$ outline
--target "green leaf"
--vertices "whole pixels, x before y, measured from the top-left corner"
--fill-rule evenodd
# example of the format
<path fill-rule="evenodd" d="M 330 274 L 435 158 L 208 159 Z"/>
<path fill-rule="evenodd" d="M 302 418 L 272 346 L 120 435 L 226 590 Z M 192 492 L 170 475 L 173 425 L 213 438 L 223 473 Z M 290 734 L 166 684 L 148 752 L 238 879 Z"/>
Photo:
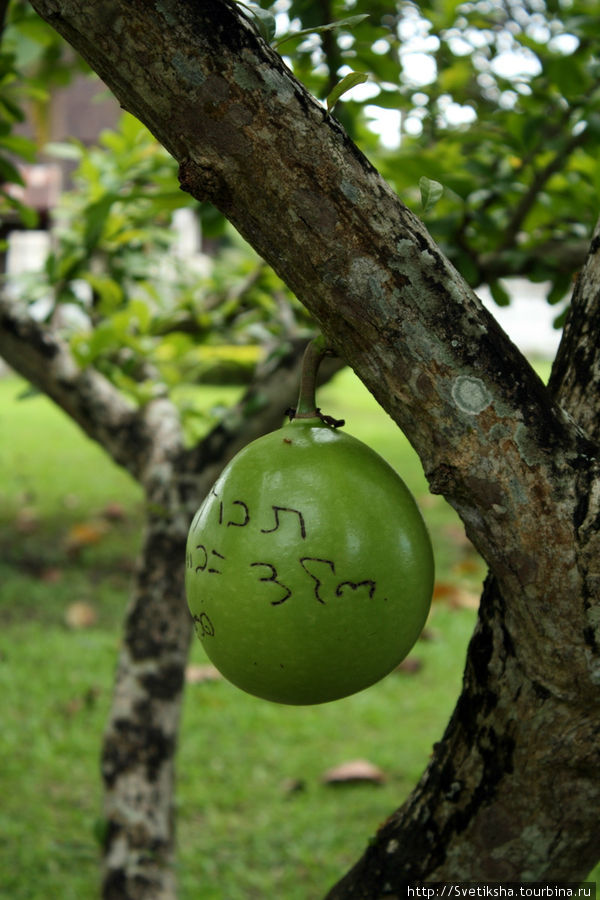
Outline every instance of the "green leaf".
<path fill-rule="evenodd" d="M 24 186 L 24 182 L 22 177 L 18 170 L 6 157 L 0 156 L 0 181 L 8 182 Z"/>
<path fill-rule="evenodd" d="M 330 93 L 326 100 L 328 112 L 331 112 L 335 105 L 343 94 L 347 92 L 355 86 L 368 80 L 368 74 L 357 72 L 352 72 L 343 77 Z"/>
<path fill-rule="evenodd" d="M 21 122 L 25 120 L 25 115 L 17 103 L 5 95 L 0 98 L 0 104 L 14 121 Z"/>
<path fill-rule="evenodd" d="M 316 33 L 322 33 L 342 28 L 346 28 L 350 29 L 364 20 L 369 17 L 369 14 L 359 14 L 319 26 L 311 27 L 287 34 L 283 36 L 273 45 L 275 49 L 279 49 L 282 44 L 292 39 L 303 37 Z"/>
<path fill-rule="evenodd" d="M 57 258 L 48 257 L 47 266 L 53 267 L 56 280 L 59 283 L 68 281 L 75 277 L 78 270 L 82 263 L 82 251 L 78 247 L 74 252 L 66 254 Z"/>
<path fill-rule="evenodd" d="M 554 329 L 559 330 L 563 328 L 566 322 L 568 315 L 570 311 L 570 304 L 554 319 L 552 324 Z"/>
<path fill-rule="evenodd" d="M 578 63 L 576 57 L 572 56 L 556 56 L 545 61 L 545 71 L 552 83 L 556 85 L 563 95 L 568 98 L 580 96 L 587 88 L 585 75 L 583 69 Z"/>
<path fill-rule="evenodd" d="M 36 16 L 26 16 L 23 11 L 15 24 L 18 33 L 44 47 L 50 46 L 56 38 L 50 26 L 44 21 Z"/>
<path fill-rule="evenodd" d="M 422 176 L 419 181 L 419 186 L 421 197 L 422 212 L 426 212 L 434 206 L 441 197 L 444 191 L 444 186 L 438 181 Z"/>
<path fill-rule="evenodd" d="M 86 279 L 94 291 L 100 299 L 102 312 L 106 314 L 118 308 L 123 301 L 124 293 L 122 286 L 118 284 L 115 280 L 106 276 L 97 276 L 92 274 L 88 274 Z"/>
<path fill-rule="evenodd" d="M 33 385 L 30 384 L 20 391 L 16 398 L 19 402 L 30 399 L 39 397 L 41 394 L 41 390 Z"/>
<path fill-rule="evenodd" d="M 370 16 L 369 12 L 350 16 L 322 26 L 318 26 L 316 30 L 319 31 L 325 31 L 342 28 L 348 28 L 350 29 L 359 24 Z"/>
<path fill-rule="evenodd" d="M 89 253 L 94 249 L 100 238 L 107 218 L 111 208 L 116 198 L 114 194 L 108 193 L 103 196 L 88 207 L 85 213 L 85 226 L 84 243 L 86 251 Z"/>
<path fill-rule="evenodd" d="M 509 294 L 500 281 L 493 281 L 489 286 L 492 297 L 498 306 L 505 307 L 509 305 L 511 299 Z"/>
<path fill-rule="evenodd" d="M 74 141 L 68 142 L 49 142 L 44 148 L 45 153 L 55 158 L 72 161 L 79 161 L 83 154 L 84 150 L 82 145 Z"/>
<path fill-rule="evenodd" d="M 251 7 L 239 0 L 237 0 L 238 4 L 244 8 L 253 18 L 256 26 L 260 34 L 267 43 L 271 43 L 275 35 L 276 29 L 276 20 L 270 11 L 259 7 Z"/>
<path fill-rule="evenodd" d="M 122 334 L 114 326 L 113 320 L 108 320 L 101 323 L 92 332 L 87 335 L 87 357 L 89 361 L 92 361 L 102 354 L 122 344 Z M 82 346 L 80 350 L 85 348 Z"/>
<path fill-rule="evenodd" d="M 271 43 L 276 33 L 276 21 L 274 16 L 269 11 L 259 7 L 251 10 L 257 24 L 258 29 L 261 35 L 267 43 Z"/>
<path fill-rule="evenodd" d="M 12 134 L 0 137 L 0 145 L 5 149 L 11 153 L 16 154 L 29 161 L 34 161 L 36 154 L 36 145 L 30 140 L 21 136 Z"/>
<path fill-rule="evenodd" d="M 555 305 L 565 299 L 572 288 L 572 273 L 558 273 L 555 277 L 551 288 L 548 293 L 546 298 L 548 303 L 551 305 Z"/>
<path fill-rule="evenodd" d="M 25 205 L 17 198 L 12 196 L 4 189 L 0 187 L 0 198 L 7 207 L 16 210 L 22 223 L 28 228 L 36 228 L 39 223 L 39 215 L 37 211 L 31 207 Z M 4 204 L 0 203 L 0 207 Z"/>
<path fill-rule="evenodd" d="M 152 317 L 148 305 L 141 300 L 132 300 L 125 312 L 129 320 L 129 329 L 133 328 L 135 332 L 143 333 L 147 333 L 150 329 Z"/>

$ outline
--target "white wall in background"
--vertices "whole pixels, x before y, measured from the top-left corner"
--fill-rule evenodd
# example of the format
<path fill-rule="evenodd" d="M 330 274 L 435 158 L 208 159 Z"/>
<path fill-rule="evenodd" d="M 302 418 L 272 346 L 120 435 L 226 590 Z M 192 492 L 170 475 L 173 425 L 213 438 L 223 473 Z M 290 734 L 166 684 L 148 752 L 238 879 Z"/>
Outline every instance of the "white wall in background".
<path fill-rule="evenodd" d="M 549 285 L 542 283 L 533 283 L 523 279 L 507 279 L 502 282 L 513 300 L 508 307 L 499 307 L 493 300 L 487 288 L 482 287 L 477 290 L 477 294 L 511 339 L 525 355 L 553 359 L 559 344 L 562 332 L 553 328 L 553 322 L 564 309 L 567 304 L 567 298 L 559 304 L 551 306 L 545 300 Z"/>
<path fill-rule="evenodd" d="M 8 247 L 6 261 L 6 270 L 8 277 L 42 269 L 50 249 L 50 236 L 48 232 L 43 230 L 25 230 L 11 232 L 8 237 Z"/>

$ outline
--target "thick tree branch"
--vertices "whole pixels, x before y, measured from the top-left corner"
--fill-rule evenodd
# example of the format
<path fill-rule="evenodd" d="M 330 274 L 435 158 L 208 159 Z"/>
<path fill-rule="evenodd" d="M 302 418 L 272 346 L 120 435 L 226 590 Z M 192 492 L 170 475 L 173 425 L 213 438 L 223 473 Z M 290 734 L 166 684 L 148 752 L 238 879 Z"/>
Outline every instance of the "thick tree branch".
<path fill-rule="evenodd" d="M 599 697 L 588 694 L 589 701 L 572 703 L 525 674 L 519 649 L 520 635 L 510 631 L 507 603 L 493 575 L 485 584 L 476 629 L 470 644 L 461 696 L 441 742 L 436 744 L 429 765 L 409 799 L 382 826 L 360 860 L 328 894 L 328 900 L 369 900 L 388 884 L 398 891 L 405 885 L 425 880 L 473 879 L 506 881 L 515 878 L 583 881 L 600 855 L 600 840 L 578 822 L 584 797 L 600 797 L 595 756 Z M 551 387 L 577 422 L 597 441 L 599 429 L 597 410 L 597 392 L 600 369 L 599 326 L 600 283 L 598 225 L 586 264 L 580 277 L 569 322 L 552 375 Z M 568 603 L 587 610 L 588 621 L 580 646 L 588 662 L 591 683 L 600 683 L 597 618 L 599 594 L 597 563 L 600 553 L 600 537 L 597 524 L 600 519 L 600 464 L 593 451 L 573 475 L 572 489 L 576 497 L 577 565 L 581 578 L 579 591 L 574 586 Z M 508 832 L 510 849 L 504 853 Z M 562 638 L 556 633 L 555 647 Z"/>
<path fill-rule="evenodd" d="M 410 213 L 336 123 L 306 91 L 229 0 L 202 2 L 163 0 L 152 11 L 141 1 L 106 0 L 101 10 L 80 0 L 34 0 L 34 7 L 77 47 L 110 85 L 125 107 L 139 115 L 180 161 L 183 185 L 196 196 L 211 199 L 275 269 L 321 322 L 328 337 L 402 428 L 418 451 L 434 491 L 443 492 L 461 514 L 471 538 L 499 577 L 507 596 L 522 591 L 524 570 L 531 572 L 538 591 L 568 569 L 552 548 L 562 527 L 545 513 L 544 500 L 554 480 L 563 476 L 586 449 L 527 363 L 437 248 L 417 218 Z M 541 620 L 534 602 L 520 610 L 512 625 L 537 643 Z M 574 689 L 570 666 L 553 668 L 564 690 Z M 572 539 L 568 514 L 560 537 L 566 547 Z M 537 668 L 541 656 L 530 650 L 528 667 Z M 565 610 L 567 630 L 578 626 Z"/>
<path fill-rule="evenodd" d="M 404 897 L 406 885 L 432 881 L 583 881 L 600 856 L 600 839 L 577 822 L 585 797 L 596 803 L 600 798 L 594 734 L 597 728 L 597 711 L 583 705 L 573 708 L 551 696 L 542 685 L 523 677 L 514 642 L 501 622 L 505 604 L 494 579 L 489 579 L 484 592 L 478 625 L 470 645 L 463 690 L 442 740 L 434 746 L 434 753 L 425 773 L 406 803 L 383 824 L 357 864 L 327 895 L 327 900 L 371 900 L 375 897 Z"/>
<path fill-rule="evenodd" d="M 561 404 L 594 441 L 600 440 L 600 287 L 600 220 L 596 226 L 587 260 L 578 277 L 573 294 L 570 312 L 552 371 L 549 388 Z"/>

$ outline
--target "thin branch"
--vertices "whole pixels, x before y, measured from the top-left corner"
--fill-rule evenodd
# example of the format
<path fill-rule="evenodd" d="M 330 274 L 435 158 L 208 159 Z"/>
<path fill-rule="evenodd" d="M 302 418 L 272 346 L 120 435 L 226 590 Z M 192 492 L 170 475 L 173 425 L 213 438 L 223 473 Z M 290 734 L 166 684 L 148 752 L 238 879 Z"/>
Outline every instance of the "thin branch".
<path fill-rule="evenodd" d="M 185 538 L 193 515 L 228 458 L 247 442 L 276 426 L 297 392 L 300 361 L 305 344 L 304 340 L 289 346 L 288 352 L 262 365 L 256 383 L 246 391 L 241 403 L 195 447 L 175 459 L 173 455 L 160 466 L 163 441 L 155 439 L 156 478 L 147 484 L 149 507 L 144 544 L 129 610 L 117 670 L 117 682 L 103 746 L 102 769 L 105 785 L 105 813 L 108 834 L 103 861 L 103 896 L 112 896 L 116 883 L 118 896 L 139 895 L 139 873 L 142 869 L 147 883 L 145 897 L 174 896 L 172 857 L 174 840 L 172 806 L 173 748 L 177 741 L 181 696 L 192 618 L 183 600 Z M 148 778 L 148 746 L 155 746 L 153 765 L 162 775 L 154 780 Z M 327 360 L 322 367 L 322 379 L 327 379 L 343 364 L 338 360 Z M 164 693 L 150 690 L 153 683 L 177 687 L 166 703 Z M 129 722 L 128 752 L 123 754 L 123 722 Z"/>
<path fill-rule="evenodd" d="M 237 307 L 259 282 L 267 267 L 266 263 L 260 260 L 255 267 L 241 282 L 233 284 L 224 294 L 215 294 L 203 297 L 200 311 L 203 313 L 217 311 L 220 307 L 229 306 L 237 310 Z M 157 322 L 153 330 L 153 335 L 164 336 L 174 333 L 184 333 L 198 336 L 209 332 L 213 326 L 213 322 L 207 325 L 200 322 L 197 316 L 192 313 L 181 313 L 178 318 L 172 318 Z M 225 317 L 229 321 L 235 317 L 235 312 Z"/>
<path fill-rule="evenodd" d="M 522 228 L 525 220 L 535 203 L 541 191 L 553 175 L 560 171 L 564 166 L 566 161 L 576 148 L 582 145 L 587 139 L 587 135 L 585 131 L 572 135 L 546 166 L 536 172 L 526 192 L 517 205 L 505 231 L 504 238 L 497 250 L 500 253 L 512 247 L 519 232 Z"/>
<path fill-rule="evenodd" d="M 466 235 L 467 230 L 476 218 L 496 204 L 506 205 L 501 189 L 491 189 L 481 206 L 474 210 L 465 207 L 465 213 L 455 235 L 455 244 L 468 254 L 478 270 L 480 283 L 511 274 L 505 271 L 493 272 L 493 268 L 490 264 L 491 260 L 497 261 L 501 269 L 501 254 L 512 247 L 520 226 L 516 219 L 519 214 L 521 225 L 524 217 L 518 206 L 506 230 L 503 242 L 493 253 L 488 254 L 486 259 L 478 258 L 469 244 Z M 557 122 L 550 121 L 540 134 L 534 146 L 524 155 L 515 171 L 515 176 L 525 172 L 534 161 L 536 157 L 548 144 L 550 140 L 563 133 L 567 126 L 571 113 L 571 108 L 564 111 Z M 539 191 L 547 179 L 544 179 L 534 190 L 533 185 L 525 196 L 527 200 L 526 215 L 535 201 Z M 494 170 L 491 174 L 490 182 L 497 181 L 492 175 L 499 172 L 501 161 L 499 157 L 495 162 Z M 559 160 L 564 161 L 562 154 L 558 154 Z M 525 203 L 525 198 L 520 202 Z"/>
<path fill-rule="evenodd" d="M 342 61 L 336 33 L 332 31 L 327 31 L 322 33 L 321 38 L 321 43 L 328 72 L 327 82 L 322 96 L 327 98 L 339 80 L 338 71 L 341 65 Z M 330 0 L 326 0 L 321 4 L 322 18 L 322 24 L 328 24 L 334 21 L 335 17 L 332 10 Z"/>
<path fill-rule="evenodd" d="M 287 352 L 260 365 L 253 380 L 238 403 L 226 415 L 196 446 L 185 452 L 182 468 L 195 479 L 200 472 L 204 484 L 215 479 L 225 463 L 246 444 L 268 431 L 279 427 L 285 419 L 285 410 L 296 401 L 300 376 L 300 364 L 306 345 L 306 340 L 296 340 L 289 343 Z M 318 385 L 324 384 L 346 364 L 338 357 L 327 357 L 319 368 Z"/>
<path fill-rule="evenodd" d="M 159 398 L 140 408 L 128 401 L 114 385 L 92 367 L 81 369 L 74 360 L 67 343 L 50 327 L 35 320 L 23 305 L 0 292 L 0 354 L 12 368 L 53 400 L 93 439 L 97 441 L 117 463 L 123 466 L 153 495 L 160 492 L 160 468 L 166 454 L 183 459 L 183 470 L 196 476 L 209 465 L 213 479 L 226 460 L 252 439 L 282 423 L 286 407 L 296 400 L 299 378 L 298 365 L 306 344 L 306 340 L 290 342 L 288 352 L 260 364 L 255 378 L 240 401 L 218 425 L 194 448 L 183 453 L 183 437 L 177 411 L 167 398 Z M 327 380 L 345 364 L 338 359 L 326 361 L 320 373 L 320 384 Z"/>
<path fill-rule="evenodd" d="M 489 283 L 499 278 L 519 277 L 525 276 L 534 270 L 540 261 L 547 261 L 551 258 L 555 271 L 575 274 L 585 262 L 589 248 L 589 241 L 583 240 L 564 241 L 554 240 L 549 240 L 543 244 L 532 247 L 525 262 L 519 261 L 517 266 L 508 251 L 494 251 L 474 258 L 478 269 L 480 284 Z"/>

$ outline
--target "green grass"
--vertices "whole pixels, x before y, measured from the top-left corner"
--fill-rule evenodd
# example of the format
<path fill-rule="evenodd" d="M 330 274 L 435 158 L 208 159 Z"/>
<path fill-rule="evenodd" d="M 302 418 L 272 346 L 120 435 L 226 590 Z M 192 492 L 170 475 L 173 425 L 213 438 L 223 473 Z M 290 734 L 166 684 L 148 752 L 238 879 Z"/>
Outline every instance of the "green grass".
<path fill-rule="evenodd" d="M 178 762 L 178 871 L 180 900 L 244 900 L 281 897 L 290 900 L 318 899 L 363 850 L 370 835 L 402 801 L 426 765 L 432 743 L 439 738 L 459 690 L 465 651 L 476 613 L 469 602 L 479 591 L 485 569 L 464 538 L 457 518 L 441 497 L 430 497 L 419 462 L 404 438 L 350 372 L 344 372 L 319 395 L 323 410 L 346 418 L 348 431 L 367 441 L 398 469 L 421 504 L 435 546 L 439 601 L 434 604 L 427 631 L 430 640 L 419 642 L 411 655 L 422 664 L 416 673 L 395 673 L 369 690 L 336 703 L 304 708 L 278 706 L 249 697 L 223 681 L 190 684 L 186 690 Z M 140 542 L 142 499 L 140 489 L 43 397 L 16 402 L 22 384 L 12 377 L 0 380 L 0 661 L 0 897 L 7 900 L 47 900 L 48 896 L 84 900 L 98 896 L 98 848 L 95 836 L 101 811 L 99 756 L 134 557 Z M 324 770 L 355 758 L 367 758 L 386 773 L 386 784 L 333 787 L 321 783 Z M 93 611 L 96 620 L 87 627 L 71 628 L 66 619 L 75 602 Z M 208 402 L 229 401 L 233 389 L 209 389 Z M 97 542 L 72 542 L 84 525 Z M 194 643 L 191 662 L 205 662 L 199 642 Z M 117 503 L 122 511 L 118 519 L 105 516 Z"/>
<path fill-rule="evenodd" d="M 300 900 L 322 897 L 326 886 L 334 882 L 363 850 L 369 837 L 401 801 L 421 773 L 433 742 L 438 739 L 458 692 L 465 645 L 473 617 L 471 612 L 436 609 L 433 616 L 437 639 L 420 643 L 412 655 L 423 663 L 417 674 L 394 674 L 371 689 L 338 702 L 315 707 L 296 708 L 271 705 L 241 694 L 225 683 L 190 686 L 186 697 L 180 758 L 180 896 L 192 899 L 202 884 L 202 897 L 227 898 L 281 897 Z M 320 783 L 324 771 L 345 761 L 365 757 L 386 772 L 387 784 L 334 787 Z M 290 793 L 288 784 L 296 783 L 301 789 Z M 194 657 L 202 658 L 196 647 Z"/>

